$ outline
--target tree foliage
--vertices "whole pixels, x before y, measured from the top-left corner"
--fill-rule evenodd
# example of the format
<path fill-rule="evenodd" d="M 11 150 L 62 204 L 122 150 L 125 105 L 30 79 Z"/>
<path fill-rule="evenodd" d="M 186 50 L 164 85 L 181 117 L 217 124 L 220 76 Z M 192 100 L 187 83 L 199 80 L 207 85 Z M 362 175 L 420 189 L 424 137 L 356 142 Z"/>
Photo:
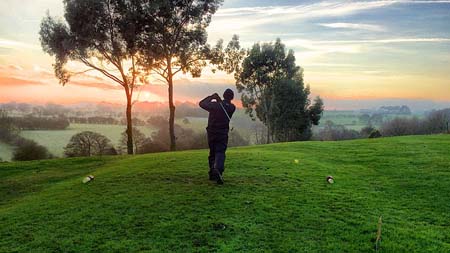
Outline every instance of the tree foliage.
<path fill-rule="evenodd" d="M 212 51 L 210 46 L 207 42 L 207 34 L 206 29 L 210 24 L 212 16 L 223 2 L 222 0 L 178 0 L 144 1 L 135 1 L 144 14 L 142 15 L 143 21 L 139 22 L 143 32 L 139 41 L 140 43 L 141 56 L 140 61 L 148 72 L 155 74 L 159 77 L 159 80 L 168 85 L 169 111 L 169 126 L 170 150 L 176 150 L 175 124 L 174 83 L 173 77 L 179 73 L 189 73 L 194 77 L 200 77 L 203 68 L 207 65 L 207 61 L 211 58 Z"/>
<path fill-rule="evenodd" d="M 279 38 L 273 43 L 256 43 L 248 52 L 242 63 L 242 67 L 238 69 L 239 73 L 235 75 L 236 79 L 236 84 L 238 91 L 242 93 L 242 103 L 247 112 L 253 119 L 257 118 L 263 122 L 267 128 L 267 134 L 266 139 L 267 143 L 274 139 L 279 140 L 301 140 L 310 138 L 310 129 L 312 124 L 318 125 L 323 108 L 323 101 L 318 97 L 310 108 L 310 102 L 308 97 L 310 92 L 308 87 L 304 88 L 303 77 L 303 71 L 295 62 L 295 58 L 293 50 L 287 51 L 284 45 Z"/>
<path fill-rule="evenodd" d="M 76 72 L 71 71 L 66 68 L 67 64 L 72 61 L 82 63 L 88 68 L 85 72 L 91 70 L 97 71 L 124 88 L 127 101 L 126 117 L 127 115 L 128 153 L 132 154 L 132 130 L 131 113 L 133 93 L 140 80 L 140 75 L 137 60 L 138 46 L 137 42 L 138 34 L 138 17 L 143 14 L 136 7 L 133 0 L 64 0 L 65 20 L 53 18 L 49 14 L 42 20 L 39 34 L 42 47 L 44 51 L 55 58 L 54 71 L 61 84 L 65 85 Z"/>
<path fill-rule="evenodd" d="M 304 87 L 302 75 L 300 71 L 297 76 L 291 80 L 279 80 L 274 86 L 271 120 L 273 134 L 276 141 L 291 141 L 308 140 L 312 136 L 311 125 L 318 125 L 323 109 L 323 101 L 318 97 L 316 98 L 312 107 L 308 97 L 310 93 L 309 87 Z"/>

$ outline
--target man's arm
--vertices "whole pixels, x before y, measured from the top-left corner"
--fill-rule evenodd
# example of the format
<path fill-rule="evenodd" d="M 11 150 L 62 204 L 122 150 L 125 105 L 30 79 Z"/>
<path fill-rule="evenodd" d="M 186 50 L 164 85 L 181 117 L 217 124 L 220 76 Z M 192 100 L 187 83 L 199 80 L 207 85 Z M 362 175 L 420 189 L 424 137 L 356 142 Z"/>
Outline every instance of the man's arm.
<path fill-rule="evenodd" d="M 203 109 L 207 111 L 210 111 L 214 109 L 214 105 L 216 104 L 211 101 L 214 99 L 218 100 L 217 99 L 218 95 L 216 93 L 212 95 L 205 98 L 199 102 L 199 106 Z"/>

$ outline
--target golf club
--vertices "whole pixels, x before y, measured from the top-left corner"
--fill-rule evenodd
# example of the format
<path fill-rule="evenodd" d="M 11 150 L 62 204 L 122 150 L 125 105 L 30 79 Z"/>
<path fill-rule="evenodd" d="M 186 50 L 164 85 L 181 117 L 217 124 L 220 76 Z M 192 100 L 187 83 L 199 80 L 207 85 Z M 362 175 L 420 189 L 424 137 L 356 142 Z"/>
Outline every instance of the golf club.
<path fill-rule="evenodd" d="M 217 100 L 217 101 L 220 105 L 228 119 L 229 119 L 230 125 L 231 125 L 233 124 L 232 123 L 231 119 L 229 115 L 225 109 L 222 103 L 222 100 L 219 96 Z M 234 127 L 232 126 L 231 127 L 230 131 L 233 131 Z"/>

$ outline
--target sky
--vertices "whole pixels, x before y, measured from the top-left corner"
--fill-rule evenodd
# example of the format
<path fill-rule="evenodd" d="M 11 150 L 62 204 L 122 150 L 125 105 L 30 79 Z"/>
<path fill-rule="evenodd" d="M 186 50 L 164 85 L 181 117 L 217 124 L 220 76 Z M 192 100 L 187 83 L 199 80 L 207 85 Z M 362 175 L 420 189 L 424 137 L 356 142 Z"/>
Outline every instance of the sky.
<path fill-rule="evenodd" d="M 280 38 L 287 48 L 295 50 L 296 63 L 304 69 L 305 82 L 310 85 L 313 96 L 320 95 L 325 101 L 326 109 L 357 109 L 375 107 L 384 104 L 404 104 L 426 108 L 450 106 L 450 0 L 342 1 L 308 1 L 225 0 L 223 5 L 214 16 L 208 30 L 208 40 L 212 45 L 219 39 L 230 40 L 233 34 L 239 35 L 242 45 L 247 48 L 258 42 L 270 42 Z M 62 0 L 0 0 L 0 102 L 64 103 L 99 102 L 123 103 L 125 97 L 122 89 L 100 75 L 90 73 L 76 77 L 63 88 L 53 74 L 52 64 L 54 59 L 43 52 L 40 45 L 38 33 L 41 20 L 48 10 L 52 16 L 64 16 Z M 201 78 L 179 75 L 175 82 L 175 100 L 194 102 L 214 92 L 220 92 L 227 87 L 234 87 L 233 77 L 224 73 L 205 70 Z M 140 101 L 167 101 L 167 88 L 164 84 L 153 83 L 143 87 L 136 99 Z M 82 64 L 72 63 L 68 66 L 73 69 L 83 69 Z"/>

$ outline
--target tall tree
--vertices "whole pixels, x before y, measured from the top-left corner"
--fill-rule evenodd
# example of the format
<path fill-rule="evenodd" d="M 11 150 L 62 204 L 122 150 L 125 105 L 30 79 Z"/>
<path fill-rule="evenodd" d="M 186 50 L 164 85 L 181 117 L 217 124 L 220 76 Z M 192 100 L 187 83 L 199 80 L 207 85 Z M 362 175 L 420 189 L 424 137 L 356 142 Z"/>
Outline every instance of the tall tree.
<path fill-rule="evenodd" d="M 267 133 L 266 140 L 268 144 L 273 136 L 272 121 L 271 117 L 273 97 L 273 86 L 277 81 L 285 79 L 292 80 L 300 68 L 295 65 L 295 58 L 293 50 L 286 52 L 285 45 L 281 43 L 281 39 L 277 39 L 275 43 L 257 43 L 249 50 L 248 54 L 243 61 L 241 69 L 239 69 L 239 74 L 235 74 L 236 80 L 236 84 L 238 91 L 242 93 L 242 103 L 248 114 L 254 119 L 255 115 L 267 126 Z"/>
<path fill-rule="evenodd" d="M 298 74 L 292 79 L 284 79 L 276 82 L 273 87 L 274 88 L 271 121 L 272 128 L 276 141 L 294 141 L 307 140 L 311 138 L 312 133 L 311 129 L 312 125 L 318 125 L 323 109 L 323 103 L 320 97 L 316 97 L 312 106 L 310 100 L 308 97 L 310 93 L 309 87 L 304 87 L 302 71 L 301 69 Z"/>
<path fill-rule="evenodd" d="M 78 73 L 66 70 L 67 63 L 73 61 L 82 63 L 89 68 L 85 71 L 95 70 L 124 88 L 127 102 L 126 108 L 127 128 L 127 148 L 128 154 L 133 154 L 132 117 L 131 118 L 133 93 L 139 83 L 143 81 L 139 78 L 140 74 L 137 64 L 138 45 L 136 40 L 140 32 L 138 22 L 142 13 L 138 5 L 134 4 L 136 0 L 63 0 L 65 12 L 64 20 L 52 18 L 49 14 L 41 21 L 40 39 L 43 50 L 50 55 L 55 57 L 54 72 L 62 85 L 68 83 L 71 76 Z"/>
<path fill-rule="evenodd" d="M 200 77 L 202 70 L 206 65 L 211 51 L 210 47 L 207 43 L 207 34 L 206 29 L 210 23 L 212 15 L 216 12 L 223 0 L 164 0 L 158 1 L 142 0 L 141 5 L 146 17 L 143 17 L 146 22 L 141 22 L 145 34 L 141 38 L 143 51 L 141 55 L 144 56 L 141 60 L 146 63 L 147 68 L 160 77 L 168 86 L 169 110 L 170 114 L 169 121 L 170 150 L 176 150 L 175 126 L 174 81 L 174 76 L 179 73 L 189 73 L 194 77 Z"/>

